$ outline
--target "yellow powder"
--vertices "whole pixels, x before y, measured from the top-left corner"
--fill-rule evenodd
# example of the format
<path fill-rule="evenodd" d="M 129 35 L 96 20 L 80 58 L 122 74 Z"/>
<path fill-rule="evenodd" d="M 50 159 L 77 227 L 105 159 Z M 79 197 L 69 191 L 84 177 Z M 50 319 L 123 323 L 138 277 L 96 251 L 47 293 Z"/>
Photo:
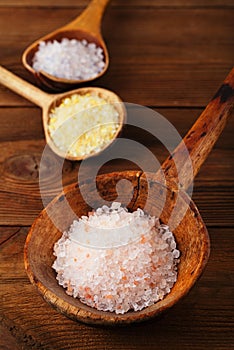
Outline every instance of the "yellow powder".
<path fill-rule="evenodd" d="M 119 113 L 113 104 L 107 102 L 101 97 L 88 93 L 84 95 L 75 94 L 62 100 L 59 106 L 51 110 L 48 123 L 48 130 L 55 145 L 61 150 L 69 155 L 80 157 L 88 156 L 96 153 L 100 151 L 110 143 L 115 137 L 120 126 Z"/>

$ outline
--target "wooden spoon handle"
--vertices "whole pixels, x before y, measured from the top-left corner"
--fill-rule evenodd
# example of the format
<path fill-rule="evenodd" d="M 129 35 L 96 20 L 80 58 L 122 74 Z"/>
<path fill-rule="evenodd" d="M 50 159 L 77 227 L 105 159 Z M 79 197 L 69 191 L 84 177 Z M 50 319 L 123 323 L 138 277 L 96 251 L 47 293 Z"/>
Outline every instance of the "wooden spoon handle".
<path fill-rule="evenodd" d="M 1 66 L 0 67 L 0 83 L 18 94 L 39 106 L 43 108 L 49 106 L 49 104 L 53 101 L 54 97 L 54 96 L 46 93 L 41 90 L 33 85 L 27 82 L 20 78 Z"/>
<path fill-rule="evenodd" d="M 161 168 L 165 176 L 166 182 L 170 182 L 170 185 L 177 189 L 179 188 L 187 190 L 198 172 L 201 166 L 206 159 L 216 141 L 224 128 L 231 110 L 234 104 L 234 68 L 233 68 L 219 89 L 193 126 L 186 135 L 181 143 L 177 147 L 173 153 L 166 159 Z M 162 181 L 162 172 L 156 173 L 156 180 Z M 185 152 L 185 146 L 187 147 L 188 153 Z"/>
<path fill-rule="evenodd" d="M 84 29 L 91 32 L 96 34 L 101 37 L 101 22 L 104 11 L 106 7 L 110 0 L 92 0 L 86 9 L 74 20 L 62 28 L 65 29 Z"/>

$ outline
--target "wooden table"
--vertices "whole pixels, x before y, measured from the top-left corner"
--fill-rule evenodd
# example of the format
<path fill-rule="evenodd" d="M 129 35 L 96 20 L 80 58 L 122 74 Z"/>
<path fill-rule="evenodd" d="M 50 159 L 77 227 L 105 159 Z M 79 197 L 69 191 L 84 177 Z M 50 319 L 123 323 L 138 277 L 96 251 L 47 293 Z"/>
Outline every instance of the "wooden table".
<path fill-rule="evenodd" d="M 23 257 L 24 242 L 30 226 L 43 207 L 39 191 L 38 176 L 41 155 L 45 145 L 41 121 L 41 110 L 0 85 L 0 150 L 0 264 L 1 326 L 0 349 L 86 349 L 115 350 L 150 349 L 206 349 L 229 350 L 234 346 L 233 329 L 233 285 L 234 203 L 233 118 L 229 123 L 195 181 L 194 199 L 209 230 L 211 241 L 211 256 L 207 267 L 202 277 L 185 299 L 160 318 L 146 323 L 115 329 L 97 328 L 74 322 L 59 314 L 43 301 L 29 281 L 24 270 Z M 114 0 L 106 11 L 103 23 L 103 33 L 109 49 L 111 61 L 107 74 L 94 84 L 111 89 L 118 93 L 124 101 L 150 106 L 167 118 L 183 136 L 199 115 L 233 65 L 234 43 L 234 4 L 232 0 L 144 0 Z M 25 47 L 37 38 L 66 23 L 79 14 L 89 1 L 83 0 L 0 0 L 0 64 L 32 83 L 31 78 L 21 65 L 21 55 Z M 152 137 L 147 138 L 128 127 L 124 129 L 124 136 L 145 144 L 161 162 L 166 158 L 166 150 Z M 68 184 L 76 181 L 79 164 L 66 161 L 64 166 L 63 183 Z M 101 171 L 108 172 L 115 170 L 133 169 L 137 166 L 121 159 L 105 165 Z M 55 183 L 54 190 L 56 194 L 56 174 L 50 173 L 50 163 L 57 160 L 52 153 L 45 174 L 48 183 Z M 49 193 L 48 200 L 55 194 Z"/>

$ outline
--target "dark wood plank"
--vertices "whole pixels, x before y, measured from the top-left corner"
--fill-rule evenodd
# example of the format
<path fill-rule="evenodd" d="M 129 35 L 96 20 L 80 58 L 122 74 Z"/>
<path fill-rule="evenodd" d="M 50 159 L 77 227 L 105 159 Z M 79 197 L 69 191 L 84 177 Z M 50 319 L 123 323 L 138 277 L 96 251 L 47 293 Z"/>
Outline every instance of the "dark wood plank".
<path fill-rule="evenodd" d="M 0 268 L 2 275 L 0 293 L 2 304 L 2 322 L 14 336 L 24 349 L 58 349 L 105 350 L 161 349 L 165 350 L 176 349 L 190 349 L 201 350 L 205 349 L 224 350 L 231 350 L 233 343 L 233 287 L 230 282 L 233 275 L 233 251 L 234 237 L 232 229 L 221 229 L 210 228 L 210 232 L 212 247 L 210 259 L 205 272 L 194 288 L 184 300 L 162 317 L 143 324 L 136 325 L 129 327 L 111 329 L 90 327 L 70 320 L 59 314 L 43 301 L 26 277 L 23 264 L 23 247 L 28 228 L 22 228 L 20 232 L 1 247 L 0 262 Z"/>
<path fill-rule="evenodd" d="M 1 142 L 7 141 L 26 140 L 32 140 L 43 139 L 44 135 L 42 123 L 42 114 L 41 109 L 33 107 L 35 108 L 4 108 L 1 110 L 0 127 L 0 138 Z"/>
<path fill-rule="evenodd" d="M 4 244 L 6 241 L 10 239 L 20 231 L 20 228 L 18 227 L 0 227 L 0 245 Z"/>
<path fill-rule="evenodd" d="M 41 157 L 45 144 L 39 108 L 14 108 L 3 110 L 7 113 L 0 120 L 0 138 L 7 141 L 1 142 L 0 165 L 0 223 L 14 225 L 30 225 L 43 208 L 39 185 L 39 170 Z M 231 118 L 215 148 L 200 172 L 195 182 L 194 199 L 202 213 L 206 223 L 214 226 L 219 225 L 229 226 L 233 224 L 233 214 L 234 202 L 233 190 L 234 186 L 233 173 L 234 169 L 233 150 L 233 119 Z M 46 202 L 50 200 L 59 192 L 61 176 L 65 185 L 76 182 L 80 163 L 65 161 L 61 175 L 58 157 L 51 152 L 48 152 L 43 168 L 43 183 Z M 159 109 L 160 113 L 166 117 L 183 136 L 195 121 L 202 110 Z M 144 134 L 142 130 L 126 127 L 121 137 L 134 140 L 144 145 L 153 152 L 161 164 L 169 153 L 152 135 Z M 100 169 L 100 173 L 131 169 L 137 169 L 137 165 L 120 159 L 116 159 L 106 164 Z M 88 177 L 92 171 L 92 162 L 86 170 Z M 128 148 L 129 155 L 134 155 L 136 149 Z M 149 163 L 147 171 L 153 171 L 153 164 Z M 173 138 L 167 142 L 172 145 Z M 139 154 L 139 165 L 142 158 Z"/>
<path fill-rule="evenodd" d="M 42 123 L 42 113 L 40 108 L 36 107 L 22 107 L 10 108 L 6 107 L 1 109 L 0 128 L 0 142 L 27 140 L 39 140 L 44 138 L 44 133 Z M 171 127 L 176 129 L 182 137 L 185 135 L 202 112 L 204 108 L 193 109 L 183 108 L 185 109 L 175 108 L 170 109 L 166 108 L 149 108 L 171 123 Z M 122 136 L 126 138 L 133 139 L 144 144 L 149 147 L 154 145 L 158 142 L 153 135 L 156 134 L 157 128 L 157 122 L 152 120 L 151 134 L 148 134 L 146 138 L 142 130 L 134 128 L 129 125 L 130 121 L 127 120 L 127 127 L 125 126 Z M 233 144 L 234 123 L 233 122 L 234 112 L 233 112 L 225 129 L 225 137 L 220 138 L 218 142 L 218 148 L 227 149 L 232 148 Z M 170 132 L 170 137 L 168 137 L 168 144 L 173 146 L 175 139 Z M 143 111 L 142 113 L 142 121 L 145 117 Z M 131 117 L 131 122 L 135 122 L 132 119 Z M 153 111 L 152 113 L 152 119 L 153 117 Z"/>
<path fill-rule="evenodd" d="M 6 350 L 26 349 L 59 350 L 118 350 L 156 349 L 169 350 L 228 350 L 233 348 L 233 289 L 234 199 L 233 116 L 196 179 L 193 197 L 208 228 L 211 239 L 211 256 L 207 267 L 202 277 L 187 297 L 167 314 L 148 323 L 115 329 L 89 327 L 72 321 L 59 314 L 43 301 L 29 281 L 24 270 L 23 249 L 29 227 L 43 207 L 38 180 L 40 160 L 45 144 L 40 109 L 0 85 L 0 226 L 0 246 L 0 348 Z M 234 0 L 112 0 L 104 16 L 103 31 L 110 53 L 111 63 L 107 74 L 92 85 L 102 86 L 117 92 L 125 101 L 152 106 L 170 121 L 183 137 L 233 66 L 234 42 Z M 66 23 L 79 14 L 89 2 L 88 0 L 25 0 L 0 0 L 0 63 L 28 81 L 34 82 L 22 66 L 20 59 L 24 48 L 37 38 Z M 58 190 L 61 173 L 53 166 L 58 163 L 58 158 L 49 152 L 43 171 L 43 183 L 47 201 L 54 197 Z M 149 148 L 161 163 L 168 154 L 165 148 L 151 136 L 142 131 L 127 126 L 121 136 L 134 139 Z M 63 185 L 77 181 L 79 163 L 65 161 L 62 171 Z M 115 160 L 101 167 L 100 173 L 118 170 L 136 169 L 137 165 L 123 160 Z M 92 163 L 86 171 L 88 177 L 92 170 Z M 129 148 L 130 154 L 134 154 L 134 148 Z"/>
<path fill-rule="evenodd" d="M 19 344 L 16 341 L 14 337 L 13 337 L 8 329 L 0 324 L 0 336 L 1 334 L 0 341 L 0 348 L 4 350 L 20 350 Z"/>
<path fill-rule="evenodd" d="M 145 8 L 140 11 L 132 9 L 110 8 L 108 15 L 104 17 L 103 31 L 110 53 L 111 61 L 109 71 L 97 82 L 92 83 L 116 91 L 125 101 L 154 106 L 205 106 L 233 65 L 233 55 L 234 39 L 232 34 L 234 30 L 234 9 L 192 9 L 149 9 Z M 18 8 L 17 13 L 17 21 L 15 21 L 14 12 L 7 8 L 0 8 L 1 23 L 0 28 L 2 35 L 0 39 L 0 63 L 31 82 L 32 80 L 22 67 L 20 60 L 23 51 L 31 42 L 74 18 L 74 9 Z M 4 106 L 15 105 L 28 106 L 28 102 L 0 87 L 0 105 Z M 41 18 L 48 18 L 42 25 Z"/>
<path fill-rule="evenodd" d="M 0 168 L 1 173 L 0 186 L 0 223 L 6 225 L 30 225 L 37 216 L 43 207 L 39 190 L 38 175 L 38 169 L 40 165 L 40 156 L 45 142 L 37 142 L 19 141 L 17 142 L 8 142 L 2 144 L 3 153 Z M 207 224 L 229 226 L 234 224 L 234 196 L 233 192 L 234 188 L 233 174 L 234 166 L 232 159 L 233 151 L 216 149 L 210 156 L 197 179 L 198 186 L 194 191 L 194 198 Z M 51 152 L 46 161 L 47 167 L 43 171 L 43 185 L 41 188 L 45 194 L 45 199 L 48 203 L 60 190 L 59 183 L 61 176 L 58 165 L 58 158 Z M 63 174 L 62 176 L 64 185 L 77 181 L 77 177 L 79 164 L 66 161 L 63 168 Z M 101 170 L 103 173 L 137 168 L 131 163 L 120 160 L 116 160 L 111 163 L 104 165 Z M 161 162 L 164 159 L 166 154 L 159 148 L 160 152 L 158 158 Z M 92 163 L 86 170 L 87 176 L 92 172 Z"/>
<path fill-rule="evenodd" d="M 187 8 L 202 7 L 200 8 L 207 7 L 211 8 L 214 7 L 233 7 L 233 0 L 213 0 L 212 2 L 208 0 L 161 0 L 156 1 L 154 0 L 131 0 L 127 1 L 121 0 L 112 0 L 110 6 L 115 7 L 115 6 L 128 7 L 164 7 L 179 7 Z M 56 4 L 51 0 L 0 0 L 0 6 L 5 7 L 23 7 L 27 6 L 34 7 L 67 7 L 84 7 L 88 5 L 89 1 L 87 0 L 79 0 L 79 2 L 75 0 L 68 0 L 70 1 L 62 0 L 57 0 Z"/>

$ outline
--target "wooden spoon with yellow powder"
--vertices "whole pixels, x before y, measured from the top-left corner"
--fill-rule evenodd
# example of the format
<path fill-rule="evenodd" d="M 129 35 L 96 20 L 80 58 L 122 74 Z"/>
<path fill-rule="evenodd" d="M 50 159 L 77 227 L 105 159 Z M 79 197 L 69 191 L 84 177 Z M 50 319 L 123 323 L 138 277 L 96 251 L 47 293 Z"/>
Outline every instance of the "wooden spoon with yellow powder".
<path fill-rule="evenodd" d="M 52 150 L 61 157 L 71 160 L 81 160 L 98 154 L 110 145 L 118 135 L 122 128 L 126 115 L 124 104 L 116 94 L 106 89 L 91 87 L 77 89 L 72 91 L 59 94 L 49 94 L 44 92 L 32 85 L 0 66 L 0 83 L 22 96 L 41 107 L 43 112 L 42 117 L 46 141 Z"/>

